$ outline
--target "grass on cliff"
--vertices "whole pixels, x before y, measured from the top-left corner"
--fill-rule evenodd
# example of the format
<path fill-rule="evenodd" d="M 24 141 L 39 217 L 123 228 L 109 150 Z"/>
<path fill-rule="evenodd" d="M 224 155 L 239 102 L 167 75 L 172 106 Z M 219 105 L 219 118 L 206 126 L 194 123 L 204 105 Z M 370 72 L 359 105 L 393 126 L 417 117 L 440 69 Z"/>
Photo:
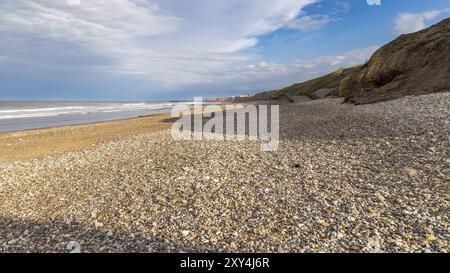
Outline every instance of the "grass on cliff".
<path fill-rule="evenodd" d="M 326 75 L 301 83 L 294 84 L 288 87 L 281 89 L 277 91 L 278 95 L 284 95 L 284 94 L 293 96 L 300 95 L 311 95 L 316 91 L 322 89 L 329 89 L 338 88 L 341 81 L 354 70 L 357 66 L 353 67 L 347 68 L 342 68 L 335 71 Z"/>

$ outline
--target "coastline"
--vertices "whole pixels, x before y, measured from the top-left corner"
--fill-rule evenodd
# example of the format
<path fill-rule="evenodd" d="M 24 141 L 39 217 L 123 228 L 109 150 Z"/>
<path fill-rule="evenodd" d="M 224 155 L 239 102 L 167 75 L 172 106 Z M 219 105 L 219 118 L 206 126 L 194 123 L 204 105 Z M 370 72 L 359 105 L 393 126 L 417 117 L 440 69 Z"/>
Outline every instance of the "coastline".
<path fill-rule="evenodd" d="M 120 138 L 135 134 L 155 132 L 170 128 L 171 124 L 170 119 L 170 113 L 165 113 L 139 117 L 108 121 L 102 121 L 84 124 L 70 125 L 6 132 L 0 132 L 0 163 L 3 163 L 15 161 L 36 159 L 43 156 L 51 155 L 63 152 L 73 151 L 106 142 L 116 140 Z"/>
<path fill-rule="evenodd" d="M 171 113 L 156 113 L 150 115 L 113 120 L 101 121 L 79 124 L 54 126 L 42 128 L 29 129 L 5 132 L 0 132 L 0 163 L 36 159 L 45 156 L 82 149 L 91 146 L 119 139 L 130 135 L 156 132 L 171 128 L 171 126 L 174 121 L 171 117 Z M 262 101 L 253 101 L 244 103 L 232 103 L 222 104 L 219 106 L 224 107 L 229 104 L 240 105 L 256 105 L 264 102 Z"/>

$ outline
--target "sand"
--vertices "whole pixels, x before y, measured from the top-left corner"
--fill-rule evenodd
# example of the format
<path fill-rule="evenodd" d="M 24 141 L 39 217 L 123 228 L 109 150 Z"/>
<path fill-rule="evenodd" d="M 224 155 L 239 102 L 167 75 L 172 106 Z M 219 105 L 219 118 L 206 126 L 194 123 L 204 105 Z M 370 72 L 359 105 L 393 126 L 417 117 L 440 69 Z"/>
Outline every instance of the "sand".
<path fill-rule="evenodd" d="M 154 132 L 170 128 L 171 124 L 169 120 L 171 114 L 158 114 L 149 116 L 136 118 L 79 125 L 74 125 L 12 132 L 0 133 L 0 163 L 9 162 L 19 160 L 28 160 L 64 152 L 72 151 L 125 137 L 130 135 Z"/>
<path fill-rule="evenodd" d="M 342 104 L 342 99 L 327 99 L 280 105 L 280 146 L 276 152 L 262 152 L 258 141 L 174 141 L 169 131 L 133 133 L 123 128 L 118 130 L 125 135 L 92 146 L 33 159 L 0 164 L 0 252 L 335 252 L 449 252 L 449 209 L 450 153 L 449 136 L 450 93 L 441 93 L 361 106 Z M 71 127 L 57 129 L 63 138 L 72 141 Z M 122 122 L 117 122 L 115 127 L 127 126 Z M 101 134 L 107 129 L 96 128 Z M 117 137 L 112 130 L 110 137 Z"/>

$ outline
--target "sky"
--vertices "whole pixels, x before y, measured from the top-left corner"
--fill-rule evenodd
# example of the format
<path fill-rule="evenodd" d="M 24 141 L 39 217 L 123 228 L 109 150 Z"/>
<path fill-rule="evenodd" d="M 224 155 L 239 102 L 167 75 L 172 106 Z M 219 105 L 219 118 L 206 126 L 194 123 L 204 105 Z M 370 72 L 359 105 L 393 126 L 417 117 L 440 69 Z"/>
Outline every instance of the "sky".
<path fill-rule="evenodd" d="M 190 99 L 197 95 L 207 98 L 237 95 L 275 89 L 316 77 L 343 67 L 364 63 L 378 48 L 402 34 L 418 31 L 450 16 L 450 1 L 446 0 L 275 0 L 66 0 L 1 0 L 0 5 L 0 99 L 41 100 L 153 100 Z"/>

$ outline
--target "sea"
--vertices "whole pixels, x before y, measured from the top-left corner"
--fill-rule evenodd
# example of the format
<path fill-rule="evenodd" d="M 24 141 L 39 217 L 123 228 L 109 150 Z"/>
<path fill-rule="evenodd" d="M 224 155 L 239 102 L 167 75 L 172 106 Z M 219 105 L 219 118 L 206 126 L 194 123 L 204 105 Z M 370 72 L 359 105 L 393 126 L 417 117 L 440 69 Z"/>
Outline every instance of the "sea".
<path fill-rule="evenodd" d="M 130 102 L 118 101 L 99 102 L 97 101 L 0 101 L 0 132 L 5 132 L 68 125 L 82 124 L 105 121 L 124 119 L 162 113 L 169 113 L 174 105 L 180 102 L 173 102 L 167 101 L 163 102 L 143 101 Z M 193 102 L 184 102 L 182 103 L 193 104 Z"/>

